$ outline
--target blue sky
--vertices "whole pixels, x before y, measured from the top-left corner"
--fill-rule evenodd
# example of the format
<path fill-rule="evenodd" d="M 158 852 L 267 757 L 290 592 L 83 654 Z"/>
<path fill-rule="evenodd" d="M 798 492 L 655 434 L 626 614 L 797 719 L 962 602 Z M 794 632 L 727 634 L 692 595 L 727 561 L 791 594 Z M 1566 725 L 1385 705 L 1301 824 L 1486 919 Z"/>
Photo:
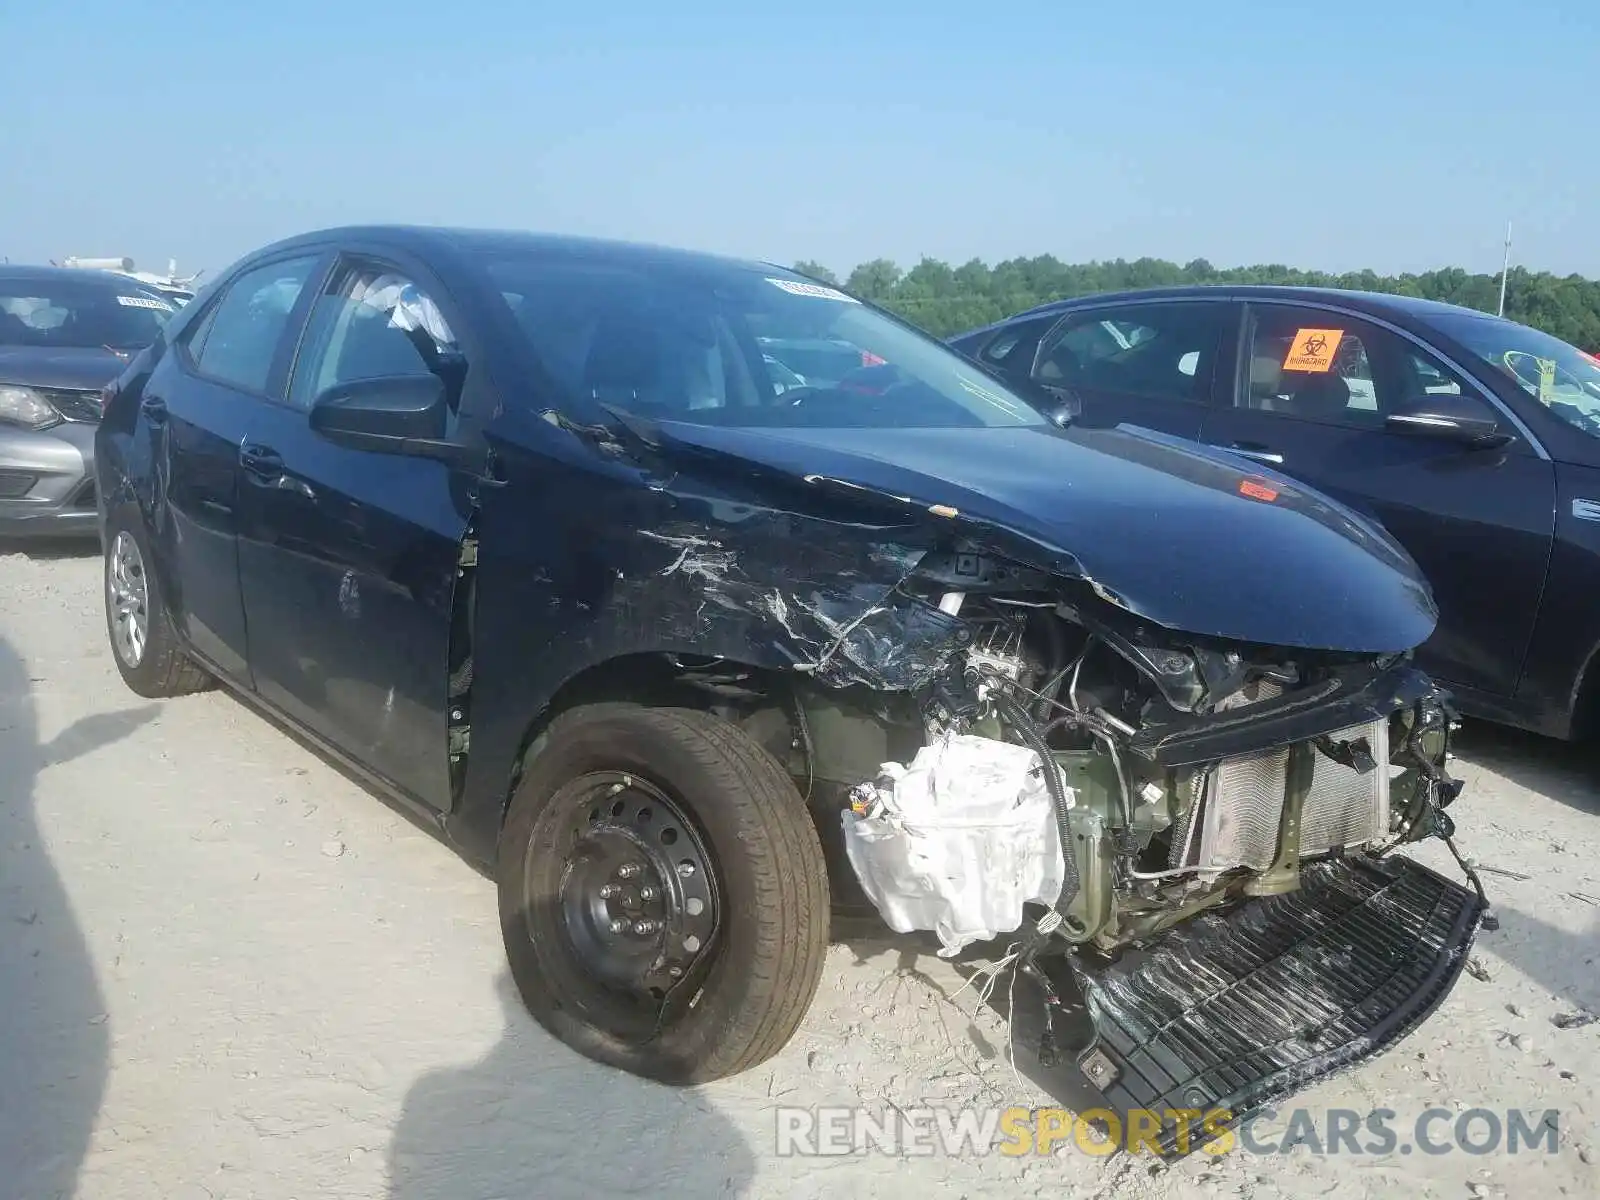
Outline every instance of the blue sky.
<path fill-rule="evenodd" d="M 396 220 L 594 233 L 791 261 L 813 257 L 839 270 L 880 254 L 909 267 L 923 254 L 956 262 L 1050 252 L 1068 261 L 1122 256 L 1393 271 L 1448 265 L 1498 271 L 1506 219 L 1515 221 L 1514 260 L 1533 268 L 1600 276 L 1600 10 L 1595 0 L 1359 0 L 1294 7 L 1242 0 L 970 3 L 814 0 L 804 3 L 497 0 L 273 1 L 0 0 L 0 253 L 17 263 L 75 254 L 132 254 L 143 268 L 214 269 L 272 238 L 331 224 Z"/>

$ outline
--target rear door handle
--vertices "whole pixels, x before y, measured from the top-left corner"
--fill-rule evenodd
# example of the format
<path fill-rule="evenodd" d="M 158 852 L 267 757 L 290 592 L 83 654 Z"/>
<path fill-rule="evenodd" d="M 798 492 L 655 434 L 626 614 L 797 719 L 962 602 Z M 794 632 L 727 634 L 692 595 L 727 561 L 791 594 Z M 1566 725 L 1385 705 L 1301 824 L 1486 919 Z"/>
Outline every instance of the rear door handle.
<path fill-rule="evenodd" d="M 247 443 L 241 447 L 239 454 L 240 465 L 245 472 L 263 482 L 274 483 L 284 475 L 285 463 L 280 454 L 271 448 Z"/>
<path fill-rule="evenodd" d="M 1285 461 L 1281 454 L 1272 451 L 1262 443 L 1252 442 L 1236 442 L 1224 447 L 1231 452 L 1265 464 L 1274 465 L 1280 465 Z"/>
<path fill-rule="evenodd" d="M 168 417 L 168 410 L 164 400 L 156 396 L 145 396 L 140 403 L 140 411 L 148 422 L 154 425 L 164 424 Z"/>

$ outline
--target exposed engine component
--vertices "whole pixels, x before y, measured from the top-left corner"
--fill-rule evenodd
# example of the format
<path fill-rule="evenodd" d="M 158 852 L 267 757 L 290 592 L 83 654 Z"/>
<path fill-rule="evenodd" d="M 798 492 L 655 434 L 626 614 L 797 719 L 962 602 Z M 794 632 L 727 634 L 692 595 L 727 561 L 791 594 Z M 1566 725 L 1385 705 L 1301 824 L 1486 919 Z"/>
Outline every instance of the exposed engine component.
<path fill-rule="evenodd" d="M 1215 768 L 1189 776 L 1196 803 L 1181 837 L 1173 840 L 1171 866 L 1218 873 L 1240 867 L 1265 873 L 1280 857 L 1280 831 L 1290 784 L 1291 747 L 1217 762 Z M 1292 851 L 1301 859 L 1373 843 L 1389 833 L 1388 721 L 1380 720 L 1330 734 L 1332 744 L 1366 744 L 1369 760 L 1364 771 L 1337 761 L 1322 752 L 1308 754 L 1310 779 L 1300 803 Z M 1230 696 L 1219 709 L 1237 710 L 1282 693 L 1279 685 L 1262 680 Z"/>
<path fill-rule="evenodd" d="M 1433 694 L 1411 703 L 1363 680 L 1394 668 L 1395 660 L 1359 663 L 1346 656 L 1214 644 L 1148 626 L 1086 589 L 1063 600 L 1059 592 L 987 591 L 977 582 L 963 590 L 938 593 L 938 608 L 968 624 L 967 646 L 927 698 L 924 741 L 933 746 L 955 735 L 1049 756 L 1059 769 L 1045 778 L 1059 790 L 1053 837 L 1018 819 L 1010 837 L 1049 840 L 1069 848 L 1067 880 L 1055 901 L 1039 896 L 1047 934 L 1106 954 L 1183 922 L 1207 908 L 1299 888 L 1302 862 L 1374 851 L 1418 835 L 1455 792 L 1442 771 L 1447 715 Z M 963 815 L 961 796 L 947 790 L 940 822 L 997 817 L 993 796 Z M 931 872 L 923 877 L 928 899 L 973 885 Z M 968 577 L 1016 585 L 1003 571 L 958 559 Z M 1208 759 L 1163 748 L 1174 738 L 1183 745 L 1215 745 L 1226 751 Z M 879 908 L 897 929 L 917 906 L 902 893 L 897 916 Z M 1015 881 L 989 872 L 983 886 L 1009 895 Z M 854 866 L 870 897 L 884 886 Z M 1030 851 L 1015 846 L 996 856 L 1022 861 Z"/>
<path fill-rule="evenodd" d="M 887 763 L 879 781 L 857 785 L 844 820 L 845 845 L 851 863 L 867 894 L 891 928 L 901 932 L 930 928 L 939 936 L 946 957 L 973 943 L 1019 927 L 1027 902 L 1053 906 L 1063 891 L 1064 861 L 1043 762 L 1030 748 L 952 732 L 924 747 L 908 767 Z"/>

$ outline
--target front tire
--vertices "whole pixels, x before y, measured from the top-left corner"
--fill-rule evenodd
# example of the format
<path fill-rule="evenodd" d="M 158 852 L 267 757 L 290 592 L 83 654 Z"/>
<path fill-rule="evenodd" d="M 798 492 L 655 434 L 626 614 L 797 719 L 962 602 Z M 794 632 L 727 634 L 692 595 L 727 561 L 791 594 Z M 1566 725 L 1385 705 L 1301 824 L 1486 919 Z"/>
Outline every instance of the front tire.
<path fill-rule="evenodd" d="M 201 690 L 209 685 L 209 677 L 179 644 L 158 579 L 148 566 L 151 561 L 148 538 L 140 522 L 121 511 L 109 516 L 103 543 L 104 565 L 104 593 L 108 635 L 115 662 L 126 685 L 137 694 L 149 698 L 167 698 Z"/>
<path fill-rule="evenodd" d="M 776 1054 L 793 1036 L 817 991 L 828 942 L 830 900 L 821 847 L 806 806 L 782 766 L 741 731 L 713 716 L 692 710 L 601 704 L 572 710 L 555 720 L 536 748 L 511 804 L 500 841 L 498 873 L 502 930 L 512 975 L 530 1012 L 556 1037 L 592 1059 L 674 1085 L 704 1082 L 746 1071 Z"/>

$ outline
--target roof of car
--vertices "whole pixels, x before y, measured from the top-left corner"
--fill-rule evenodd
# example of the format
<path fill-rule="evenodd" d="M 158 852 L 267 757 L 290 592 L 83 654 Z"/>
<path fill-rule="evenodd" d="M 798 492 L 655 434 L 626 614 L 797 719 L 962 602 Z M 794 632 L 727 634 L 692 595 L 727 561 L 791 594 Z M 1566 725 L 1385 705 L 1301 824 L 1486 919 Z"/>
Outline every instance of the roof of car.
<path fill-rule="evenodd" d="M 567 254 L 597 261 L 691 268 L 736 268 L 790 271 L 775 264 L 649 244 L 598 238 L 522 231 L 401 225 L 369 225 L 331 228 L 299 235 L 267 249 L 288 248 L 298 244 L 336 242 L 376 242 L 414 251 L 445 249 L 457 253 L 473 254 L 482 252 Z"/>
<path fill-rule="evenodd" d="M 119 282 L 126 286 L 143 287 L 139 282 L 114 273 L 95 269 L 26 265 L 0 264 L 0 280 L 7 283 L 96 282 L 111 285 Z"/>
<path fill-rule="evenodd" d="M 1478 310 L 1421 298 L 1385 293 L 1305 286 L 1215 284 L 1211 285 L 1187 285 L 1085 295 L 1039 305 L 1027 312 L 1037 314 L 1095 304 L 1128 300 L 1155 300 L 1208 295 L 1249 299 L 1318 300 L 1337 303 L 1344 307 L 1374 314 L 1425 319 L 1431 316 L 1458 315 L 1495 318 Z"/>

